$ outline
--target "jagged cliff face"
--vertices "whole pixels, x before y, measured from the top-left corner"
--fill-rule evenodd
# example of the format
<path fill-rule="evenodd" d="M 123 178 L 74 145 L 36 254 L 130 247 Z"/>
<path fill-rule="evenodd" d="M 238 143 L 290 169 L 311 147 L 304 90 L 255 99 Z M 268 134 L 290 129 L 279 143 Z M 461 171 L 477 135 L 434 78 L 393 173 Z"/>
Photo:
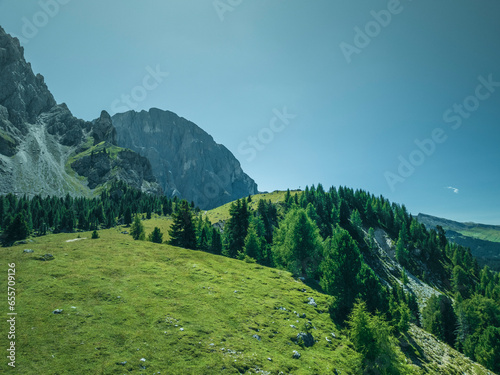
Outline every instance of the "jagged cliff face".
<path fill-rule="evenodd" d="M 128 150 L 121 149 L 116 146 L 116 133 L 108 113 L 103 112 L 99 119 L 89 122 L 75 118 L 65 104 L 57 105 L 40 74 L 34 75 L 30 64 L 24 60 L 24 51 L 17 39 L 10 37 L 0 26 L 0 194 L 11 192 L 25 194 L 64 195 L 68 193 L 75 195 L 92 195 L 92 190 L 114 179 L 124 180 L 135 187 L 154 192 L 160 191 L 152 172 L 150 163 L 143 157 Z M 97 156 L 98 163 L 86 159 L 89 153 L 106 147 L 113 151 Z"/>
<path fill-rule="evenodd" d="M 143 111 L 139 113 L 132 111 L 114 115 L 112 120 L 117 132 L 118 145 L 129 148 L 148 158 L 152 164 L 154 173 L 164 192 L 170 196 L 177 195 L 190 201 L 194 201 L 200 208 L 209 209 L 248 195 L 258 193 L 256 183 L 244 173 L 238 161 L 230 151 L 222 145 L 216 143 L 212 137 L 192 122 L 178 116 L 174 113 L 152 108 L 149 112 Z"/>

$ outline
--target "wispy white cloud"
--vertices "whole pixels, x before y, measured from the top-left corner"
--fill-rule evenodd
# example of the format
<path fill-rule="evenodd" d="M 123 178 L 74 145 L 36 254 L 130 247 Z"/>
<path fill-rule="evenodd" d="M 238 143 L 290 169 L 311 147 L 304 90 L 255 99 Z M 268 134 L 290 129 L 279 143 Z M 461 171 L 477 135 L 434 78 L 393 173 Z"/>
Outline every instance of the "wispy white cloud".
<path fill-rule="evenodd" d="M 452 193 L 459 194 L 459 189 L 451 186 L 446 187 L 446 188 L 451 190 L 454 192 Z"/>

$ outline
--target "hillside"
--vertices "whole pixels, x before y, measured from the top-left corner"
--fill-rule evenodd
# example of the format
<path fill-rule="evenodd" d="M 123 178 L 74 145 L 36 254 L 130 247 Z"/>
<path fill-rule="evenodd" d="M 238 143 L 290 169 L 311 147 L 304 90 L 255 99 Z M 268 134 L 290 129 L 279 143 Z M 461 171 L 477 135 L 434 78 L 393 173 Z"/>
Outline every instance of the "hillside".
<path fill-rule="evenodd" d="M 341 329 L 332 322 L 327 311 L 330 297 L 291 277 L 290 273 L 220 256 L 141 241 L 133 241 L 130 236 L 121 233 L 126 227 L 99 231 L 101 238 L 92 241 L 90 232 L 50 235 L 38 238 L 30 243 L 0 250 L 3 268 L 9 263 L 16 263 L 17 360 L 15 374 L 124 374 L 239 374 L 359 374 L 359 357 Z M 491 374 L 413 325 L 406 340 L 401 344 L 409 360 L 421 368 L 422 373 L 475 374 Z M 299 332 L 310 332 L 316 341 L 312 347 L 302 348 L 293 341 Z M 40 262 L 39 257 L 47 253 L 53 254 L 54 260 Z M 0 370 L 12 373 L 6 363 L 1 361 Z M 292 359 L 294 349 L 301 354 L 300 359 Z M 0 342 L 3 348 L 8 345 L 3 334 Z M 307 303 L 313 298 L 318 307 Z M 26 253 L 23 249 L 31 249 L 34 253 Z M 58 309 L 62 309 L 61 314 L 53 314 Z"/>
<path fill-rule="evenodd" d="M 473 223 L 462 223 L 425 214 L 419 214 L 417 218 L 423 224 L 430 229 L 435 229 L 439 224 L 446 232 L 448 239 L 460 245 L 470 248 L 473 254 L 478 260 L 481 266 L 487 265 L 492 269 L 500 272 L 500 226 L 488 225 Z"/>

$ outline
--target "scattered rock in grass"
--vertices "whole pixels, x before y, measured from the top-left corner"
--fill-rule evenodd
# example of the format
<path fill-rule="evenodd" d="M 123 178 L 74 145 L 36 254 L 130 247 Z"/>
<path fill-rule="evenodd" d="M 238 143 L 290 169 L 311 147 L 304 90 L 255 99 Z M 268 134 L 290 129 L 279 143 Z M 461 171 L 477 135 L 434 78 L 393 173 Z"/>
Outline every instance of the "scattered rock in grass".
<path fill-rule="evenodd" d="M 335 333 L 333 333 L 332 331 L 331 335 L 335 340 L 336 337 Z"/>
<path fill-rule="evenodd" d="M 297 329 L 298 328 L 294 325 L 290 325 L 291 328 Z"/>
<path fill-rule="evenodd" d="M 25 249 L 24 248 L 23 253 L 34 253 L 34 250 L 30 249 Z"/>
<path fill-rule="evenodd" d="M 141 358 L 140 360 L 141 362 L 145 362 L 147 360 L 145 358 Z"/>
<path fill-rule="evenodd" d="M 333 342 L 327 337 L 325 337 L 326 341 L 329 343 Z"/>
<path fill-rule="evenodd" d="M 295 359 L 299 359 L 301 356 L 299 352 L 295 350 L 294 349 L 292 358 Z"/>
<path fill-rule="evenodd" d="M 57 309 L 52 312 L 54 314 L 62 314 L 63 310 L 64 309 Z"/>
<path fill-rule="evenodd" d="M 275 309 L 279 310 L 286 311 L 287 311 L 286 308 L 282 307 L 279 307 Z"/>
<path fill-rule="evenodd" d="M 54 260 L 54 256 L 51 254 L 44 254 L 44 255 L 37 258 L 38 260 L 43 261 L 47 261 Z"/>
<path fill-rule="evenodd" d="M 306 314 L 304 312 L 301 317 L 302 318 L 306 319 L 304 318 L 306 318 Z"/>
<path fill-rule="evenodd" d="M 123 231 L 120 233 L 125 234 L 129 234 L 127 231 Z"/>
<path fill-rule="evenodd" d="M 259 341 L 261 341 L 261 337 L 259 335 L 255 334 L 253 334 L 255 335 L 251 336 Z"/>
<path fill-rule="evenodd" d="M 314 345 L 315 341 L 313 336 L 309 333 L 300 332 L 296 337 L 297 342 L 302 342 L 305 347 L 310 347 Z"/>
<path fill-rule="evenodd" d="M 127 361 L 122 361 L 124 362 L 118 362 L 115 364 L 125 366 L 127 363 Z"/>
<path fill-rule="evenodd" d="M 184 331 L 184 328 L 180 328 L 180 331 Z"/>
<path fill-rule="evenodd" d="M 272 359 L 271 358 L 267 358 L 268 361 L 272 361 Z"/>
<path fill-rule="evenodd" d="M 300 291 L 305 293 L 306 292 L 308 291 L 304 288 L 305 289 L 300 289 Z"/>
<path fill-rule="evenodd" d="M 312 307 L 317 307 L 317 305 L 314 299 L 315 298 L 309 297 L 308 298 L 308 304 L 314 306 Z"/>

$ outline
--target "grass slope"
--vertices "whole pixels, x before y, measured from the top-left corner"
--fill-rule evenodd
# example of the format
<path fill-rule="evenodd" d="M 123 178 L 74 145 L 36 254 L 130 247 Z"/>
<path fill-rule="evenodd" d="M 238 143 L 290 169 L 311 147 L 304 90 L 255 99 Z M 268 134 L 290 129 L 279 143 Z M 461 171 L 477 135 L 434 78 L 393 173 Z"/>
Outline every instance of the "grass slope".
<path fill-rule="evenodd" d="M 15 374 L 121 374 L 125 373 L 200 374 L 223 374 L 280 372 L 298 374 L 329 374 L 337 367 L 344 374 L 355 373 L 358 355 L 347 346 L 345 339 L 333 339 L 330 333 L 340 334 L 326 312 L 329 298 L 294 280 L 289 273 L 205 253 L 132 240 L 130 236 L 122 234 L 121 228 L 100 231 L 101 239 L 91 240 L 91 233 L 81 233 L 82 240 L 65 242 L 76 238 L 76 234 L 58 234 L 39 238 L 32 244 L 0 249 L 1 268 L 5 270 L 8 263 L 16 263 L 17 360 Z M 301 331 L 305 332 L 308 320 L 315 328 L 308 329 L 318 341 L 312 348 L 303 349 L 290 341 Z M 35 258 L 49 252 L 56 258 L 51 261 L 40 261 Z M 6 334 L 0 338 L 0 347 L 8 348 Z M 0 372 L 9 370 L 5 358 L 0 364 Z M 318 307 L 307 304 L 307 297 L 314 297 Z M 292 359 L 292 350 L 299 350 L 301 359 Z M 24 248 L 34 249 L 32 254 L 23 253 Z M 63 309 L 63 314 L 53 314 L 54 309 Z M 306 318 L 299 318 L 294 312 L 306 314 Z M 0 287 L 5 290 L 5 275 Z"/>
<path fill-rule="evenodd" d="M 248 206 L 253 210 L 257 210 L 258 206 L 259 200 L 269 200 L 273 203 L 283 202 L 285 198 L 286 191 L 276 191 L 269 193 L 263 193 L 251 196 L 251 201 Z M 211 222 L 214 223 L 221 221 L 224 221 L 230 218 L 229 210 L 231 206 L 234 202 L 230 202 L 223 205 L 213 209 L 206 212 L 206 214 Z M 291 191 L 291 196 L 302 193 L 300 191 Z"/>
<path fill-rule="evenodd" d="M 8 367 L 6 358 L 0 362 L 0 372 L 19 374 L 279 374 L 336 374 L 359 374 L 360 358 L 326 311 L 332 298 L 292 278 L 289 273 L 211 254 L 141 241 L 133 241 L 130 235 L 122 234 L 126 227 L 99 231 L 100 238 L 92 241 L 90 232 L 77 234 L 58 234 L 36 238 L 33 243 L 7 248 L 0 248 L 0 266 L 4 275 L 0 280 L 0 289 L 6 290 L 7 263 L 16 263 L 16 369 Z M 401 344 L 412 362 L 418 364 L 423 373 L 456 373 L 487 374 L 484 369 L 455 353 L 444 360 L 434 358 L 436 342 L 414 327 L 417 333 Z M 310 332 L 317 341 L 311 348 L 302 348 L 293 341 L 299 332 Z M 157 225 L 165 232 L 170 224 L 169 219 L 158 218 L 144 222 L 147 234 Z M 3 321 L 0 347 L 8 349 L 7 324 Z M 53 254 L 54 260 L 41 262 L 38 257 L 47 253 Z M 301 354 L 300 359 L 292 359 L 294 349 Z M 315 299 L 317 307 L 307 303 L 310 296 Z M 8 311 L 5 299 L 0 305 L 3 312 Z M 55 309 L 62 309 L 62 314 L 52 314 Z M 26 248 L 32 249 L 35 253 L 23 253 Z"/>

